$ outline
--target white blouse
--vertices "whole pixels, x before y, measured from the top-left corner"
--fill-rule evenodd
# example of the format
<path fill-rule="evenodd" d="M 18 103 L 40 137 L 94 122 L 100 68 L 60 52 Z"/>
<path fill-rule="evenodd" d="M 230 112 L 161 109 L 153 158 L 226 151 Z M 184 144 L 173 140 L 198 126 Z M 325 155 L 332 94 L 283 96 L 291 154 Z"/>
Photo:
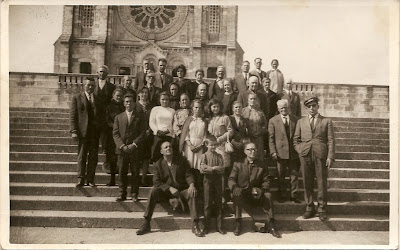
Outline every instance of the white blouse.
<path fill-rule="evenodd" d="M 164 131 L 166 130 L 170 131 L 165 135 L 172 137 L 174 137 L 173 128 L 173 119 L 175 112 L 175 110 L 171 108 L 167 107 L 167 108 L 161 106 L 157 106 L 152 108 L 151 113 L 150 111 L 149 125 L 154 134 L 155 135 L 156 135 L 158 130 Z"/>

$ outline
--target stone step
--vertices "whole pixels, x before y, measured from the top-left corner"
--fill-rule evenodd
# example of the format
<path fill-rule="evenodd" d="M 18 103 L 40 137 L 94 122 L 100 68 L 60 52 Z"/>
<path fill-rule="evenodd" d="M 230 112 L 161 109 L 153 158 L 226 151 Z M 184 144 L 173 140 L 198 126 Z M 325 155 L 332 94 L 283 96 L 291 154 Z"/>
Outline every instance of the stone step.
<path fill-rule="evenodd" d="M 11 136 L 9 142 L 19 144 L 52 144 L 71 145 L 75 145 L 78 143 L 72 140 L 70 136 L 66 137 L 53 137 L 31 136 Z M 351 145 L 374 146 L 378 146 L 389 147 L 390 139 L 359 139 L 349 138 L 351 139 L 343 138 L 335 138 L 336 145 Z"/>
<path fill-rule="evenodd" d="M 340 159 L 336 159 L 335 162 L 334 168 L 354 168 L 383 169 L 389 169 L 390 165 L 390 161 L 374 160 L 367 160 L 369 161 L 361 160 L 350 160 Z"/>
<path fill-rule="evenodd" d="M 339 121 L 357 122 L 363 122 L 380 123 L 389 123 L 389 119 L 375 118 L 363 118 L 345 117 L 331 117 L 331 118 L 334 122 Z"/>
<path fill-rule="evenodd" d="M 378 160 L 389 161 L 390 159 L 390 154 L 388 153 L 365 152 L 336 152 L 335 157 L 337 159 L 356 160 Z"/>
<path fill-rule="evenodd" d="M 357 132 L 361 131 L 367 133 L 388 133 L 390 132 L 389 128 L 375 127 L 361 127 L 351 126 L 347 127 L 337 126 L 334 125 L 334 132 Z"/>
<path fill-rule="evenodd" d="M 53 144 L 38 144 L 16 143 L 10 143 L 10 152 L 27 152 L 31 151 L 44 152 L 60 152 L 73 153 L 77 152 L 77 143 L 73 144 L 73 140 L 69 139 L 72 145 L 58 144 L 54 144 L 59 142 L 53 141 Z M 389 153 L 389 146 L 376 146 L 354 145 L 338 145 L 337 143 L 335 150 L 342 152 L 364 152 L 385 153 Z"/>
<path fill-rule="evenodd" d="M 10 182 L 10 195 L 25 195 L 48 196 L 77 196 L 100 197 L 117 197 L 119 194 L 119 190 L 117 186 L 109 187 L 104 185 L 98 185 L 93 188 L 89 187 L 79 188 L 75 188 L 75 183 L 38 183 L 16 182 Z M 328 197 L 329 201 L 384 201 L 389 202 L 389 189 L 352 189 L 330 188 L 328 190 Z M 149 193 L 150 187 L 140 187 L 139 192 L 139 198 L 147 198 Z M 271 191 L 274 199 L 277 199 L 278 192 L 277 188 L 273 187 L 272 186 Z M 299 196 L 302 200 L 304 196 L 303 189 L 299 188 Z M 316 198 L 316 189 L 314 195 Z"/>
<path fill-rule="evenodd" d="M 61 130 L 39 129 L 14 129 L 11 125 L 10 132 L 10 136 L 27 136 L 50 137 L 71 137 L 69 130 Z M 349 138 L 359 139 L 363 139 L 367 138 L 374 139 L 389 139 L 389 133 L 370 133 L 360 132 L 356 131 L 358 132 L 336 132 L 335 134 L 335 138 L 344 138 L 351 139 Z"/>
<path fill-rule="evenodd" d="M 35 171 L 10 171 L 10 182 L 19 182 L 52 183 L 75 183 L 77 180 L 77 172 L 57 172 Z M 389 189 L 389 179 L 376 179 L 376 176 L 374 179 L 370 178 L 369 179 L 363 178 L 334 178 L 328 177 L 328 188 L 332 188 L 365 189 Z M 110 179 L 110 175 L 105 173 L 98 172 L 96 175 L 95 182 L 100 185 L 108 183 Z M 277 187 L 277 181 L 274 177 L 271 183 L 272 187 Z M 299 177 L 299 187 L 303 187 L 302 178 L 303 177 Z M 290 181 L 287 176 L 287 182 L 289 185 Z"/>
<path fill-rule="evenodd" d="M 28 196 L 10 195 L 10 206 L 11 210 L 48 210 L 71 211 L 109 211 L 144 212 L 148 204 L 147 199 L 140 200 L 139 202 L 133 202 L 130 198 L 124 202 L 116 202 L 114 197 L 88 197 L 66 196 Z M 389 216 L 389 202 L 382 202 L 358 201 L 356 202 L 330 202 L 328 206 L 329 212 L 331 214 L 345 214 L 384 215 Z M 289 201 L 283 202 L 285 203 L 274 202 L 274 210 L 276 214 L 296 214 L 304 209 L 304 203 L 296 204 Z M 173 213 L 172 207 L 167 204 L 160 203 L 156 207 L 155 212 L 164 212 Z M 233 210 L 233 206 L 232 202 L 228 202 L 228 204 Z"/>
<path fill-rule="evenodd" d="M 13 118 L 31 118 L 29 117 L 38 118 L 61 118 L 68 119 L 70 118 L 70 114 L 68 109 L 68 112 L 47 112 L 27 111 L 11 111 L 10 113 L 10 117 Z"/>
<path fill-rule="evenodd" d="M 64 211 L 23 210 L 12 210 L 10 213 L 10 226 L 41 227 L 59 227 L 61 224 L 63 227 L 78 228 L 139 228 L 143 222 L 143 213 L 139 212 L 118 212 Z M 324 231 L 389 231 L 389 220 L 388 216 L 349 215 L 330 215 L 326 222 L 321 222 L 317 217 L 311 219 L 305 220 L 298 214 L 278 215 L 274 216 L 277 222 L 276 225 L 280 230 L 297 231 L 305 230 L 309 231 L 313 230 Z M 174 216 L 164 212 L 155 212 L 151 224 L 152 229 L 171 230 L 190 229 L 192 225 L 189 215 Z M 224 218 L 224 227 L 229 231 L 233 231 L 235 221 L 234 217 Z M 252 220 L 249 216 L 243 215 L 243 230 L 250 230 L 253 224 Z"/>
<path fill-rule="evenodd" d="M 337 127 L 374 127 L 389 128 L 390 124 L 391 123 L 385 122 L 370 122 L 366 121 L 362 122 L 354 121 L 344 121 L 334 120 L 334 126 Z"/>
<path fill-rule="evenodd" d="M 26 161 L 55 161 L 72 162 L 76 162 L 77 158 L 77 153 L 59 153 L 51 152 L 53 153 L 45 152 L 10 152 L 10 156 L 9 160 L 12 161 L 17 161 L 21 160 Z M 105 159 L 105 155 L 103 154 L 99 154 L 98 161 L 102 163 Z"/>
<path fill-rule="evenodd" d="M 10 113 L 12 113 L 15 111 L 33 112 L 38 112 L 55 113 L 65 113 L 69 114 L 70 110 L 71 109 L 59 108 L 39 108 L 21 107 L 10 107 L 9 110 Z"/>
<path fill-rule="evenodd" d="M 9 166 L 9 171 L 39 171 L 62 172 L 75 172 L 77 168 L 77 164 L 74 162 L 58 162 L 54 161 L 50 162 L 46 161 L 10 161 Z M 385 179 L 389 179 L 389 169 L 384 169 L 362 168 L 362 164 L 359 168 L 347 168 L 345 167 L 341 168 L 344 162 L 337 161 L 334 166 L 334 168 L 329 169 L 329 177 L 336 178 L 370 178 Z M 270 166 L 269 171 L 271 176 L 277 176 L 276 166 Z M 99 163 L 96 170 L 97 173 L 103 173 L 101 163 Z M 152 165 L 149 166 L 149 172 L 152 173 Z"/>

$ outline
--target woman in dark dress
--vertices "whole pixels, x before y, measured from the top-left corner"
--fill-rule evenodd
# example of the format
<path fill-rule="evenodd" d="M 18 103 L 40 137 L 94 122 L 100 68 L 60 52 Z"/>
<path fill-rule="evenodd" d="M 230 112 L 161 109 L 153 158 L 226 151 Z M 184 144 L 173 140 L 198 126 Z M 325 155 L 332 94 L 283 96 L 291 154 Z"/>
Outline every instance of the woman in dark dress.
<path fill-rule="evenodd" d="M 169 87 L 169 92 L 168 90 L 170 97 L 170 107 L 176 110 L 180 108 L 180 95 L 179 86 L 175 83 L 171 83 Z"/>
<path fill-rule="evenodd" d="M 179 87 L 180 94 L 184 93 L 188 94 L 190 100 L 193 100 L 196 94 L 196 88 L 195 86 L 190 80 L 185 78 L 186 74 L 187 71 L 185 66 L 184 65 L 180 65 L 176 67 L 176 70 L 178 78 L 174 83 L 176 83 Z"/>
<path fill-rule="evenodd" d="M 224 90 L 225 92 L 223 96 L 221 101 L 223 105 L 223 113 L 229 116 L 233 114 L 232 109 L 232 105 L 237 99 L 237 93 L 233 91 L 233 84 L 231 79 L 224 79 L 223 82 Z"/>

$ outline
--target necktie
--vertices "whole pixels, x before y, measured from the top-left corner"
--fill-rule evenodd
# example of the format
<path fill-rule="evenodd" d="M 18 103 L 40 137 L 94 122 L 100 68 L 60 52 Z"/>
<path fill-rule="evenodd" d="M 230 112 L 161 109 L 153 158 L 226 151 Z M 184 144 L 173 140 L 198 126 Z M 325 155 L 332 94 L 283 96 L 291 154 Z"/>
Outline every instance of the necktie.
<path fill-rule="evenodd" d="M 290 137 L 290 133 L 289 126 L 287 118 L 287 116 L 284 116 L 284 124 L 286 133 L 288 140 Z"/>
<path fill-rule="evenodd" d="M 130 125 L 131 121 L 131 115 L 128 114 L 128 125 Z"/>
<path fill-rule="evenodd" d="M 248 78 L 248 74 L 246 72 L 245 74 L 245 83 L 247 83 Z"/>
<path fill-rule="evenodd" d="M 254 166 L 254 162 L 249 162 L 249 181 L 250 181 L 252 170 L 252 169 Z"/>
<path fill-rule="evenodd" d="M 94 108 L 94 104 L 93 99 L 91 94 L 88 95 L 88 100 L 90 103 L 92 107 L 93 108 Z"/>
<path fill-rule="evenodd" d="M 310 123 L 311 127 L 313 133 L 314 131 L 314 121 L 315 117 L 313 115 L 310 120 Z"/>
<path fill-rule="evenodd" d="M 291 99 L 292 93 L 291 95 L 291 91 L 289 91 L 289 99 Z"/>

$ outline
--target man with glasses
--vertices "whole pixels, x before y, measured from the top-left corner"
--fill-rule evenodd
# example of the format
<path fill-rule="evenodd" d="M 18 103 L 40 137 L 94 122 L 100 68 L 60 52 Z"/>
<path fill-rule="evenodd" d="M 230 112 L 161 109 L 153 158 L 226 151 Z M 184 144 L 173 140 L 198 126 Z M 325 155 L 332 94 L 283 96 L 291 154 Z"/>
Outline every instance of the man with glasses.
<path fill-rule="evenodd" d="M 234 163 L 232 171 L 229 177 L 228 184 L 233 196 L 233 204 L 235 212 L 236 226 L 234 231 L 234 235 L 239 236 L 241 232 L 242 209 L 245 209 L 248 214 L 255 220 L 254 217 L 257 211 L 257 206 L 262 206 L 265 213 L 264 226 L 260 228 L 259 233 L 270 233 L 275 237 L 280 238 L 281 236 L 277 230 L 275 224 L 272 197 L 270 191 L 270 184 L 268 167 L 263 165 L 257 158 L 257 146 L 251 142 L 244 145 L 244 151 L 246 158 L 241 161 Z"/>

